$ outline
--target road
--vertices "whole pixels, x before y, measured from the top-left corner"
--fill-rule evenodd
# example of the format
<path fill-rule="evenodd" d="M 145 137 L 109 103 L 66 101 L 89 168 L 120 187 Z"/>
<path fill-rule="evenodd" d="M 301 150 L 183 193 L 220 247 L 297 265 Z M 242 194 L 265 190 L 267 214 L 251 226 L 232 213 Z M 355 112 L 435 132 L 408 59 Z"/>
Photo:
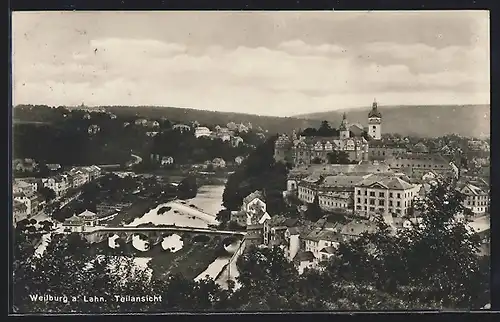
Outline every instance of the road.
<path fill-rule="evenodd" d="M 140 163 L 141 161 L 142 163 L 142 158 L 140 156 L 133 154 L 131 154 L 132 158 L 134 158 L 134 160 L 128 162 L 127 165 L 128 167 L 132 167 L 132 166 Z"/>
<path fill-rule="evenodd" d="M 174 226 L 166 227 L 139 227 L 121 226 L 117 227 L 101 226 L 97 226 L 93 227 L 85 227 L 85 232 L 94 232 L 98 231 L 105 232 L 107 231 L 112 232 L 124 232 L 129 231 L 133 232 L 135 231 L 139 232 L 154 231 L 179 231 L 190 232 L 207 233 L 216 234 L 239 235 L 245 235 L 245 232 L 237 231 L 231 231 L 211 229 L 207 229 L 191 227 Z"/>

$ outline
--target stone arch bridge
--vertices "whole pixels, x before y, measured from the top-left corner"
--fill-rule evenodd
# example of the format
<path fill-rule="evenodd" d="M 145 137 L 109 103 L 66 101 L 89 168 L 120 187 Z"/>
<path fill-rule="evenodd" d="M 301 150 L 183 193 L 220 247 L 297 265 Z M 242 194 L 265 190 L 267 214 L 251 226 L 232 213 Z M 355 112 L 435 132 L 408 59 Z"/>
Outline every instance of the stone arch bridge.
<path fill-rule="evenodd" d="M 186 236 L 186 234 L 193 238 L 200 236 L 209 236 L 207 237 L 219 236 L 223 237 L 222 244 L 231 243 L 237 239 L 240 240 L 247 234 L 245 232 L 237 231 L 229 231 L 205 228 L 181 227 L 169 226 L 171 227 L 96 227 L 91 231 L 86 231 L 82 232 L 83 237 L 91 244 L 103 242 L 116 235 L 121 240 L 128 244 L 132 242 L 133 237 L 137 235 L 141 236 L 142 240 L 146 240 L 151 247 L 161 243 L 165 237 L 175 234 Z"/>

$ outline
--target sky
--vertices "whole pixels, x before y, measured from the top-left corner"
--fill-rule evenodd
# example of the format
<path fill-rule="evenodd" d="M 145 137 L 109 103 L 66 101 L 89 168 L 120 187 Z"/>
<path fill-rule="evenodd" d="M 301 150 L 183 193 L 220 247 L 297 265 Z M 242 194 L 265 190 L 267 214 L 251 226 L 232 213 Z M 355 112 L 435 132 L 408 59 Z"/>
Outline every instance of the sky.
<path fill-rule="evenodd" d="M 80 105 L 94 106 L 115 105 L 139 106 L 143 105 L 183 107 L 208 110 L 238 112 L 263 115 L 284 116 L 360 107 L 369 108 L 375 98 L 380 105 L 489 104 L 490 91 L 489 58 L 489 15 L 487 11 L 332 12 L 226 12 L 68 12 L 14 12 L 12 18 L 13 104 Z"/>

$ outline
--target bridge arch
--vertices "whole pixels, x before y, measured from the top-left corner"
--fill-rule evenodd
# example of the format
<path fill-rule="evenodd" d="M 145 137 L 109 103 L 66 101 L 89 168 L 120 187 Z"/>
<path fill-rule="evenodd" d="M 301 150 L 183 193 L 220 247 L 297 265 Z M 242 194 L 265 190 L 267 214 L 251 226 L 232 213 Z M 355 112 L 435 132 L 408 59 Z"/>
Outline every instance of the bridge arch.
<path fill-rule="evenodd" d="M 207 243 L 212 239 L 209 235 L 205 234 L 198 234 L 194 236 L 193 236 L 191 240 L 194 243 L 206 244 Z"/>
<path fill-rule="evenodd" d="M 172 252 L 176 252 L 183 248 L 184 246 L 185 234 L 181 234 L 176 232 L 172 232 L 170 233 L 164 233 L 162 238 L 161 239 L 161 246 L 164 251 Z"/>
<path fill-rule="evenodd" d="M 144 252 L 150 250 L 150 240 L 149 235 L 142 232 L 135 232 L 131 235 L 131 239 L 132 245 L 136 250 Z"/>

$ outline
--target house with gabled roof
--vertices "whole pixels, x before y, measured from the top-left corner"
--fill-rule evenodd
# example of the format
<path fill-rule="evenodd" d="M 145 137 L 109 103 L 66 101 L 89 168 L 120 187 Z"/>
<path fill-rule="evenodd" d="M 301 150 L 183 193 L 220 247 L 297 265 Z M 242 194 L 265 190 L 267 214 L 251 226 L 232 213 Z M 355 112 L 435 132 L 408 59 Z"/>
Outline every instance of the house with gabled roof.
<path fill-rule="evenodd" d="M 98 222 L 98 216 L 94 213 L 90 211 L 86 210 L 78 215 L 74 215 L 71 217 L 66 219 L 63 224 L 64 227 L 70 228 L 71 232 L 84 232 L 86 227 L 93 227 L 97 226 Z"/>
<path fill-rule="evenodd" d="M 278 245 L 282 244 L 286 242 L 285 237 L 285 231 L 289 228 L 296 227 L 298 224 L 298 218 L 288 218 L 281 215 L 278 215 L 271 217 L 263 223 L 264 244 L 269 246 Z"/>
<path fill-rule="evenodd" d="M 375 223 L 371 221 L 365 220 L 354 220 L 344 225 L 340 231 L 341 239 L 342 241 L 346 241 L 360 237 L 362 233 L 368 232 L 368 233 L 377 231 L 377 227 Z"/>
<path fill-rule="evenodd" d="M 316 265 L 315 257 L 313 253 L 309 251 L 299 251 L 295 256 L 293 260 L 293 261 L 300 275 L 301 274 L 303 273 L 305 269 L 313 269 L 317 266 Z"/>
<path fill-rule="evenodd" d="M 462 203 L 464 207 L 470 210 L 474 216 L 479 216 L 483 215 L 488 211 L 490 202 L 489 192 L 485 189 L 470 182 L 459 182 L 457 185 L 457 190 L 463 195 L 464 199 Z"/>
<path fill-rule="evenodd" d="M 320 228 L 316 228 L 310 232 L 307 236 L 303 238 L 305 242 L 305 251 L 309 251 L 314 254 L 317 263 L 318 262 L 323 260 L 320 253 L 323 248 L 329 247 L 338 248 L 342 239 L 340 233 L 337 231 L 329 230 Z"/>

